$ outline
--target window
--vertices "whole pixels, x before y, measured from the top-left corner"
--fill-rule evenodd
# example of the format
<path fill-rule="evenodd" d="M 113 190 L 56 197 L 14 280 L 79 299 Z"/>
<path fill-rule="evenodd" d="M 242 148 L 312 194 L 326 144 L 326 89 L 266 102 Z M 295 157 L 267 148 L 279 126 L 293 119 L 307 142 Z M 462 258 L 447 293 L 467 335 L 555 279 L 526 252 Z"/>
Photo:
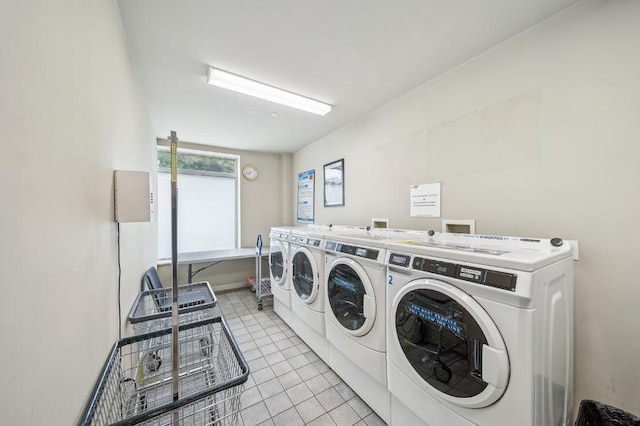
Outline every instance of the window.
<path fill-rule="evenodd" d="M 239 156 L 201 151 L 179 149 L 177 154 L 178 216 L 178 251 L 181 253 L 231 248 L 236 248 L 239 237 L 238 222 L 239 213 L 238 180 Z M 168 147 L 158 147 L 158 183 L 157 198 L 158 220 L 158 258 L 163 259 L 171 258 L 171 176 L 170 171 L 171 157 Z"/>

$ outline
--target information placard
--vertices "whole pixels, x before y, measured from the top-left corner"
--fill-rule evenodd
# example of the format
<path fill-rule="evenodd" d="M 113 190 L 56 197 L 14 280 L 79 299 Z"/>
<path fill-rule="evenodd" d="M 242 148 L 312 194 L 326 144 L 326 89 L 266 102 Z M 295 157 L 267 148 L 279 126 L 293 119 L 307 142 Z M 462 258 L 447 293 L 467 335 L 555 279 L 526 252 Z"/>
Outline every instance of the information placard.
<path fill-rule="evenodd" d="M 297 222 L 304 223 L 314 223 L 314 201 L 315 179 L 315 170 L 309 170 L 309 171 L 298 173 L 298 187 L 297 210 Z"/>
<path fill-rule="evenodd" d="M 414 185 L 410 187 L 410 216 L 415 217 L 440 217 L 441 183 L 433 183 L 429 184 Z"/>

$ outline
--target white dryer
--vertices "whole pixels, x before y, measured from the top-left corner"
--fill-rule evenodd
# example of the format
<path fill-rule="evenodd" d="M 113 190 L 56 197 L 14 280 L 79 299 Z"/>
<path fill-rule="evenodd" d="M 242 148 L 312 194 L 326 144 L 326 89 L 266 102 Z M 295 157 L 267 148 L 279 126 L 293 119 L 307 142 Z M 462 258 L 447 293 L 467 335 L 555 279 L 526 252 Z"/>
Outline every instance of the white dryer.
<path fill-rule="evenodd" d="M 291 321 L 292 317 L 291 312 L 291 305 L 289 267 L 289 239 L 292 227 L 272 227 L 270 233 L 270 247 L 269 264 L 271 283 L 271 288 L 273 296 L 274 310 L 281 318 L 287 322 Z"/>
<path fill-rule="evenodd" d="M 324 235 L 330 228 L 311 225 L 310 226 L 293 230 L 290 236 L 289 251 L 290 257 L 291 302 L 293 314 L 301 320 L 294 323 L 292 327 L 299 337 L 304 341 L 323 359 L 327 359 L 328 353 L 328 347 L 325 330 L 325 303 L 324 262 Z"/>
<path fill-rule="evenodd" d="M 388 424 L 390 416 L 390 397 L 386 383 L 385 326 L 385 289 L 386 269 L 384 263 L 386 250 L 384 240 L 374 238 L 365 230 L 358 235 L 334 232 L 326 236 L 325 249 L 325 268 L 326 294 L 325 305 L 326 334 L 329 345 L 328 363 L 355 392 Z"/>
<path fill-rule="evenodd" d="M 528 426 L 568 425 L 572 422 L 573 380 L 573 262 L 571 245 L 560 240 L 453 234 L 436 234 L 429 238 L 411 243 L 389 244 L 387 255 L 387 344 L 389 388 L 392 396 L 391 423 L 462 426 L 514 424 Z"/>

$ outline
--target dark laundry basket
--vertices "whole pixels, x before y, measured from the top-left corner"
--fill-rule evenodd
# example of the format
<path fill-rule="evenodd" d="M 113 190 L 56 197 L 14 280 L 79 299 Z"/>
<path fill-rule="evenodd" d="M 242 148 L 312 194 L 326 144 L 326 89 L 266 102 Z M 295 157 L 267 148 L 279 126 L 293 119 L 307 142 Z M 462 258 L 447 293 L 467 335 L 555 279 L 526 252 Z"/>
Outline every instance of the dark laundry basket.
<path fill-rule="evenodd" d="M 632 414 L 615 407 L 597 401 L 589 400 L 581 401 L 575 426 L 640 426 L 640 418 Z"/>

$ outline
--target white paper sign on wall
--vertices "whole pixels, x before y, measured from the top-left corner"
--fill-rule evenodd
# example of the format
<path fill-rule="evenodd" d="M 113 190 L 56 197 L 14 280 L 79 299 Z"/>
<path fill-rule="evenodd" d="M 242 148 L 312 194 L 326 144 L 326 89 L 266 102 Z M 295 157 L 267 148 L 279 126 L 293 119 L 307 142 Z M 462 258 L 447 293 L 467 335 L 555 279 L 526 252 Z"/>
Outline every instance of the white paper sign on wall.
<path fill-rule="evenodd" d="M 410 217 L 440 217 L 441 195 L 441 183 L 433 183 L 431 184 L 426 184 L 414 185 L 410 187 Z"/>

